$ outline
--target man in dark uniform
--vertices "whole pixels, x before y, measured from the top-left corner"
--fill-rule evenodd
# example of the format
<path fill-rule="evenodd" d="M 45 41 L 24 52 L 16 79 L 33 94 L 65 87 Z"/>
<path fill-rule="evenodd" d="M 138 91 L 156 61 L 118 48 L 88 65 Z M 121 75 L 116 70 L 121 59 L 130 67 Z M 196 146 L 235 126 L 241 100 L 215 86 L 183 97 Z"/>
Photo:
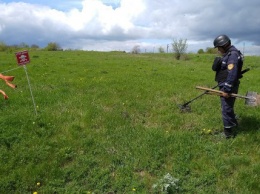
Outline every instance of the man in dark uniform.
<path fill-rule="evenodd" d="M 243 64 L 243 56 L 240 51 L 235 48 L 231 43 L 230 38 L 226 35 L 220 35 L 215 38 L 213 43 L 215 48 L 218 48 L 218 51 L 221 53 L 222 57 L 216 57 L 211 70 L 216 71 L 216 75 L 215 79 L 218 83 L 219 89 L 224 92 L 220 98 L 221 100 L 222 118 L 224 126 L 224 134 L 227 139 L 235 136 L 235 129 L 237 128 L 238 124 L 235 113 L 234 112 L 234 108 L 235 98 L 230 96 L 230 93 L 238 94 L 239 83 L 239 79 L 242 77 L 241 72 Z"/>

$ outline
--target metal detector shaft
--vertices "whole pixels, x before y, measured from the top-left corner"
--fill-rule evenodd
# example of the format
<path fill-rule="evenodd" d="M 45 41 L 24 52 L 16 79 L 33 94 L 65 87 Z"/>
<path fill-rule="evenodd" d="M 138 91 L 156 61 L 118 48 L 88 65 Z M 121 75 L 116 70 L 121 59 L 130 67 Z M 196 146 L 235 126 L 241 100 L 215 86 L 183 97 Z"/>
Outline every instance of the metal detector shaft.
<path fill-rule="evenodd" d="M 197 89 L 206 90 L 208 94 L 210 94 L 222 96 L 222 94 L 225 92 L 221 91 L 212 89 L 199 86 L 196 86 Z M 231 93 L 230 96 L 235 97 L 247 99 L 256 100 L 255 98 L 244 96 L 237 94 Z"/>
<path fill-rule="evenodd" d="M 205 91 L 205 92 L 194 98 L 187 102 L 180 106 L 185 107 L 186 106 L 195 100 L 208 93 L 208 91 Z M 251 68 L 248 68 L 244 69 L 242 72 L 241 70 L 241 74 L 243 74 L 249 71 L 250 69 Z M 217 85 L 210 89 L 214 89 L 218 87 L 219 85 L 220 84 Z"/>
<path fill-rule="evenodd" d="M 185 107 L 186 106 L 195 100 L 199 98 L 209 92 L 207 91 L 204 92 L 198 96 L 183 104 L 182 106 Z M 211 89 L 214 89 L 218 87 L 218 86 L 217 84 L 216 86 Z"/>

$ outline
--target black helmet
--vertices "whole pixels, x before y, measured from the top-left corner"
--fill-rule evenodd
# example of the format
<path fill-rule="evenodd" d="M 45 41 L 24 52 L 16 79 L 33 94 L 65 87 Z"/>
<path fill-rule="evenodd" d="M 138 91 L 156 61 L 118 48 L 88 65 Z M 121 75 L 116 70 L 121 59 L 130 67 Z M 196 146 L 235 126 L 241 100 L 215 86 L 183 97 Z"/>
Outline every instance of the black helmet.
<path fill-rule="evenodd" d="M 231 42 L 230 38 L 226 35 L 220 35 L 216 37 L 213 43 L 215 48 L 217 47 L 221 47 L 226 45 L 227 43 L 231 44 Z"/>

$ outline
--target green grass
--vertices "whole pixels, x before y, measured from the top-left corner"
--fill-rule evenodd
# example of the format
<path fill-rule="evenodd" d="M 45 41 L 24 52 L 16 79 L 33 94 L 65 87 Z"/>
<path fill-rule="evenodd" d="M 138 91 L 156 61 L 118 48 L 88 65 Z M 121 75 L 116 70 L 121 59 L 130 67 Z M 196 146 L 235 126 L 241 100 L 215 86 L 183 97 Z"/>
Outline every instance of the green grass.
<path fill-rule="evenodd" d="M 226 140 L 215 135 L 203 133 L 203 129 L 218 131 L 222 130 L 219 98 L 215 96 L 204 96 L 191 104 L 192 112 L 182 114 L 178 106 L 202 93 L 194 87 L 200 86 L 212 87 L 216 85 L 211 67 L 214 56 L 190 54 L 188 61 L 175 61 L 172 54 L 140 54 L 136 55 L 120 52 L 91 52 L 75 51 L 53 52 L 30 52 L 31 62 L 27 67 L 38 114 L 35 113 L 25 73 L 22 67 L 6 73 L 15 76 L 14 82 L 19 87 L 14 90 L 7 87 L 2 81 L 1 88 L 9 95 L 9 100 L 0 99 L 0 193 L 63 193 L 162 193 L 162 181 L 168 173 L 174 178 L 178 179 L 178 191 L 175 186 L 169 193 L 225 193 L 248 194 L 260 192 L 259 142 L 260 116 L 259 107 L 249 107 L 244 105 L 244 100 L 238 99 L 236 103 L 236 111 L 240 118 L 241 131 L 235 139 Z M 245 96 L 246 90 L 260 92 L 259 84 L 260 58 L 251 56 L 245 58 L 245 67 L 252 67 L 242 80 L 239 93 Z M 1 62 L 0 73 L 17 67 L 14 53 L 0 53 Z M 37 186 L 38 181 L 41 185 Z"/>

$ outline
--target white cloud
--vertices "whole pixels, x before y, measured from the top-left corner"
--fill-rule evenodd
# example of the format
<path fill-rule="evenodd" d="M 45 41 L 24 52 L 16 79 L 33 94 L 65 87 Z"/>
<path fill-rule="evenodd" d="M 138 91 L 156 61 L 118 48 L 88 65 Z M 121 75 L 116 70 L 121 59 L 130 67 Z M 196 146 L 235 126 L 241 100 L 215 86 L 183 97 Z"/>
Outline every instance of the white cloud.
<path fill-rule="evenodd" d="M 122 0 L 121 3 L 120 7 L 119 7 L 115 9 L 111 6 L 104 5 L 103 3 L 97 0 L 85 0 L 83 3 L 83 8 L 81 12 L 77 11 L 78 14 L 74 16 L 71 13 L 73 19 L 72 24 L 76 23 L 80 23 L 81 29 L 85 27 L 87 31 L 88 25 L 91 21 L 92 22 L 96 23 L 104 35 L 109 34 L 114 27 L 118 27 L 120 28 L 125 32 L 134 27 L 132 20 L 136 17 L 143 11 L 144 7 L 144 6 L 141 1 L 134 1 L 133 4 L 131 0 Z"/>

